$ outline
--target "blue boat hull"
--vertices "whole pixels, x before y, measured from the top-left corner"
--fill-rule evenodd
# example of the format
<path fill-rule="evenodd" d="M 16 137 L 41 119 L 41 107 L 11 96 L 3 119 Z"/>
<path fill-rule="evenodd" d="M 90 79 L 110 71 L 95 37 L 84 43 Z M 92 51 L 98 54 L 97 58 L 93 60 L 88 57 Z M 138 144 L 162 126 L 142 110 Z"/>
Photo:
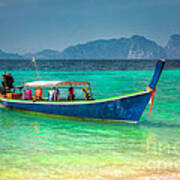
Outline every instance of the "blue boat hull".
<path fill-rule="evenodd" d="M 64 116 L 69 116 L 84 119 L 91 119 L 109 121 L 124 122 L 128 122 L 137 123 L 139 120 L 144 110 L 150 99 L 151 93 L 147 92 L 143 92 L 145 93 L 136 94 L 131 96 L 115 98 L 110 99 L 106 100 L 78 102 L 65 102 L 61 103 L 61 102 L 57 103 L 49 102 L 42 102 L 18 101 L 5 99 L 1 99 L 1 102 L 4 106 L 12 108 L 27 110 L 37 112 L 52 114 Z"/>

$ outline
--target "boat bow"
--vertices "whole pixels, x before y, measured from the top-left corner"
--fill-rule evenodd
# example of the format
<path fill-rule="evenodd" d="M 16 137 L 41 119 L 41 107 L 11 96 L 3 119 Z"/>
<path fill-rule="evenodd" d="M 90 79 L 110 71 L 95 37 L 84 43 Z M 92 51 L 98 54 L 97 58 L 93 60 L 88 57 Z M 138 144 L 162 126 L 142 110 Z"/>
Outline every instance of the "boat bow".
<path fill-rule="evenodd" d="M 149 114 L 150 116 L 152 111 L 154 100 L 154 99 L 156 91 L 156 86 L 158 82 L 160 77 L 165 64 L 165 59 L 160 59 L 156 64 L 156 65 L 153 77 L 149 85 L 146 89 L 151 93 L 151 102 Z"/>
<path fill-rule="evenodd" d="M 160 59 L 156 64 L 155 71 L 152 79 L 151 82 L 148 87 L 149 88 L 152 90 L 155 90 L 157 84 L 160 77 L 165 64 L 165 59 Z"/>

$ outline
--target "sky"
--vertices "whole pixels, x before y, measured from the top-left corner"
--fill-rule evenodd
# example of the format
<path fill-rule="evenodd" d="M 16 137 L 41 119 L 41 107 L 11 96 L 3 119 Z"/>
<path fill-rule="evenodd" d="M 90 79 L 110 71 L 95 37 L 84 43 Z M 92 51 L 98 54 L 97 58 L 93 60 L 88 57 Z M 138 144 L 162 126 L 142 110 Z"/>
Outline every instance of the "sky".
<path fill-rule="evenodd" d="M 21 54 L 23 53 L 40 51 L 44 49 L 52 49 L 60 51 L 69 46 L 98 39 L 105 39 L 126 37 L 130 37 L 135 34 L 144 36 L 155 41 L 160 45 L 165 46 L 169 37 L 173 34 L 180 34 L 180 0 L 0 0 L 0 49 L 1 49 L 7 52 L 16 52 Z"/>

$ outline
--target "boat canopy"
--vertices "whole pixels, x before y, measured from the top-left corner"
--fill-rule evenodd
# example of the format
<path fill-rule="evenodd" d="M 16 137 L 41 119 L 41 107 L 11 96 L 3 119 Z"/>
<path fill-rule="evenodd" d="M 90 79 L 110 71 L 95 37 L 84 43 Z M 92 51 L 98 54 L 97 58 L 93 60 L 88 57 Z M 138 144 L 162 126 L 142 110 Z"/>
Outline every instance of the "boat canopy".
<path fill-rule="evenodd" d="M 64 86 L 68 85 L 66 86 L 79 85 L 90 85 L 90 84 L 89 82 L 81 81 L 32 81 L 34 82 L 29 82 L 24 84 L 24 87 L 35 87 L 33 88 L 40 87 L 55 87 L 60 86 Z"/>

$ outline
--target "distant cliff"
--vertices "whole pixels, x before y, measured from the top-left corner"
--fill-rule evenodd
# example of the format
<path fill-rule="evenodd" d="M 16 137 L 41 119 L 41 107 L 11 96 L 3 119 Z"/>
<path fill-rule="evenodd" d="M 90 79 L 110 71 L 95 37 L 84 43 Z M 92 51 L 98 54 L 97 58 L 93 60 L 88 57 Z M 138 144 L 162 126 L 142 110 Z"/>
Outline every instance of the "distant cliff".
<path fill-rule="evenodd" d="M 0 59 L 21 59 L 24 58 L 16 53 L 7 53 L 1 50 L 0 51 Z"/>
<path fill-rule="evenodd" d="M 85 44 L 81 44 L 74 46 L 68 48 L 61 52 L 61 58 L 64 59 L 72 59 L 70 58 L 77 59 L 154 59 L 159 58 L 166 57 L 166 53 L 165 49 L 161 47 L 154 42 L 145 38 L 145 37 L 135 35 L 130 38 L 111 39 L 109 40 L 100 40 L 89 42 Z"/>
<path fill-rule="evenodd" d="M 172 35 L 169 40 L 165 48 L 167 54 L 167 58 L 172 59 L 177 59 L 179 58 L 180 60 L 180 35 L 174 34 L 176 35 Z"/>
<path fill-rule="evenodd" d="M 135 35 L 130 38 L 124 38 L 104 40 L 97 40 L 69 47 L 60 52 L 55 50 L 48 49 L 35 53 L 29 53 L 22 55 L 14 54 L 10 53 L 6 53 L 0 50 L 0 59 L 31 59 L 34 55 L 38 59 L 155 59 L 159 58 L 176 59 L 180 59 L 180 35 L 176 34 L 170 37 L 166 46 L 162 47 L 155 42 L 146 38 L 142 36 Z"/>

